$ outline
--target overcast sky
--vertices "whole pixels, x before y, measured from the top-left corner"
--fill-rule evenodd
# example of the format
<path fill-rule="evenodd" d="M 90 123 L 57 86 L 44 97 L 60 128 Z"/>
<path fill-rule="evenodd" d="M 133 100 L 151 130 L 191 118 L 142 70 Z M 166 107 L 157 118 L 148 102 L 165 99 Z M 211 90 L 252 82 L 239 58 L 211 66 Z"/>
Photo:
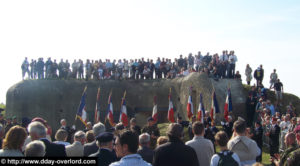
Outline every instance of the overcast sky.
<path fill-rule="evenodd" d="M 7 89 L 21 80 L 21 65 L 25 57 L 32 59 L 51 57 L 58 60 L 62 58 L 71 61 L 81 58 L 100 59 L 139 58 L 143 57 L 156 59 L 158 57 L 177 58 L 182 53 L 185 57 L 190 53 L 196 54 L 199 50 L 204 54 L 209 53 L 221 53 L 224 49 L 235 50 L 238 60 L 237 68 L 242 74 L 245 81 L 244 72 L 246 64 L 249 63 L 253 70 L 263 63 L 265 70 L 264 84 L 269 88 L 269 76 L 273 69 L 277 69 L 279 77 L 283 83 L 285 91 L 300 96 L 299 73 L 300 17 L 300 2 L 288 0 L 283 1 L 277 0 L 268 1 L 250 0 L 246 1 L 234 0 L 195 1 L 163 0 L 117 0 L 107 1 L 91 0 L 87 1 L 69 0 L 53 0 L 49 1 L 37 0 L 2 0 L 0 4 L 0 71 L 1 75 L 0 102 L 5 103 Z"/>

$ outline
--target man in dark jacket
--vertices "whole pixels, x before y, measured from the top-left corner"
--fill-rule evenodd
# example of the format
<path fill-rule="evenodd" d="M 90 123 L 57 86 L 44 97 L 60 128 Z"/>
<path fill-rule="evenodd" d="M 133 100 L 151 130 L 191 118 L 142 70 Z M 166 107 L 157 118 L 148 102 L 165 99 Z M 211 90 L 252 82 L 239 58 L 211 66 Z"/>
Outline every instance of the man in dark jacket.
<path fill-rule="evenodd" d="M 113 150 L 113 138 L 114 138 L 113 134 L 108 132 L 104 132 L 104 133 L 99 134 L 96 138 L 99 148 L 98 152 L 95 153 L 90 155 L 89 157 L 97 157 L 98 159 L 98 166 L 108 166 L 113 162 L 117 161 L 117 158 L 115 153 Z"/>
<path fill-rule="evenodd" d="M 61 126 L 60 129 L 63 129 L 67 131 L 68 133 L 67 142 L 71 143 L 74 141 L 72 139 L 75 132 L 75 129 L 68 126 L 67 127 L 67 123 L 65 119 L 62 119 L 60 122 Z"/>
<path fill-rule="evenodd" d="M 99 148 L 98 147 L 96 143 L 96 140 L 90 143 L 86 143 L 84 146 L 84 156 L 88 156 L 97 152 Z M 94 136 L 96 137 L 102 133 L 105 132 L 106 128 L 105 128 L 104 124 L 103 124 L 100 122 L 96 124 L 94 124 L 93 128 Z"/>
<path fill-rule="evenodd" d="M 277 124 L 277 119 L 273 117 L 272 120 L 272 125 L 270 130 L 271 131 L 267 133 L 267 137 L 268 136 L 270 137 L 269 141 L 270 149 L 270 156 L 274 157 L 274 154 L 279 152 L 279 142 L 280 128 Z"/>
<path fill-rule="evenodd" d="M 144 133 L 140 135 L 139 138 L 140 149 L 138 149 L 137 153 L 141 155 L 143 159 L 144 160 L 149 163 L 152 163 L 153 159 L 153 155 L 154 151 L 151 149 L 150 148 L 150 135 L 148 133 Z"/>
<path fill-rule="evenodd" d="M 160 146 L 155 150 L 153 160 L 153 166 L 163 166 L 167 165 L 178 166 L 197 166 L 199 165 L 196 153 L 193 148 L 190 147 L 184 144 L 181 139 L 183 136 L 183 128 L 180 124 L 176 123 L 173 123 L 169 125 L 167 130 L 167 134 L 169 138 L 169 142 L 166 143 Z"/>
<path fill-rule="evenodd" d="M 147 121 L 148 121 L 148 124 L 142 129 L 142 133 L 148 133 L 150 135 L 151 139 L 150 147 L 153 149 L 155 148 L 157 139 L 160 136 L 160 132 L 158 128 L 155 124 L 155 122 L 153 118 L 151 117 L 149 117 Z"/>
<path fill-rule="evenodd" d="M 255 130 L 254 130 L 252 139 L 256 142 L 261 151 L 262 151 L 263 142 L 262 138 L 263 140 L 263 129 L 260 122 L 258 120 L 255 124 Z M 261 162 L 262 160 L 262 154 L 260 154 L 256 159 L 257 162 Z"/>
<path fill-rule="evenodd" d="M 28 127 L 28 131 L 32 141 L 36 140 L 40 140 L 44 143 L 46 148 L 46 152 L 45 157 L 66 157 L 66 155 L 65 146 L 63 145 L 53 143 L 49 141 L 46 137 L 46 127 L 41 123 L 37 121 L 33 122 L 31 122 Z"/>
<path fill-rule="evenodd" d="M 264 71 L 262 67 L 262 64 L 261 66 L 257 68 L 254 72 L 254 77 L 257 81 L 257 85 L 260 83 L 262 83 L 264 75 Z"/>
<path fill-rule="evenodd" d="M 228 116 L 228 122 L 223 123 L 223 125 L 221 122 L 224 131 L 225 131 L 229 139 L 230 138 L 231 138 L 233 131 L 233 126 L 232 117 L 230 116 Z"/>

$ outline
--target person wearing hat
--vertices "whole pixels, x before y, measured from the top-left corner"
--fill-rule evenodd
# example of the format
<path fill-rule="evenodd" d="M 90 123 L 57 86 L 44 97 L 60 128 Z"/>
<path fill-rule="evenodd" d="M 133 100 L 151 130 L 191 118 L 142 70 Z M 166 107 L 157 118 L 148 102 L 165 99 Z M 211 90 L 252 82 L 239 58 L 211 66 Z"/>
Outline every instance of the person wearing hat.
<path fill-rule="evenodd" d="M 277 124 L 277 118 L 273 117 L 272 120 L 270 128 L 270 131 L 266 133 L 266 136 L 269 136 L 270 153 L 270 156 L 273 157 L 274 157 L 274 154 L 279 152 L 279 142 L 280 128 Z"/>
<path fill-rule="evenodd" d="M 142 133 L 147 133 L 149 134 L 151 138 L 150 143 L 151 141 L 150 146 L 153 149 L 155 149 L 156 144 L 157 140 L 157 139 L 160 135 L 160 132 L 158 128 L 155 124 L 155 122 L 153 118 L 151 117 L 150 116 L 147 120 L 148 124 L 142 129 Z"/>
<path fill-rule="evenodd" d="M 112 133 L 108 132 L 102 132 L 104 133 L 100 133 L 96 138 L 97 144 L 99 148 L 99 150 L 95 153 L 88 156 L 91 157 L 97 157 L 98 159 L 98 166 L 107 166 L 111 164 L 113 162 L 117 161 L 117 158 L 115 153 L 113 150 L 114 135 Z"/>
<path fill-rule="evenodd" d="M 177 123 L 171 123 L 168 127 L 166 133 L 169 137 L 169 141 L 166 143 L 156 148 L 154 153 L 153 162 L 153 166 L 163 166 L 167 165 L 178 166 L 197 166 L 199 165 L 197 155 L 195 151 L 192 147 L 189 146 L 184 144 L 182 140 L 184 132 L 183 129 L 182 125 L 181 125 Z"/>

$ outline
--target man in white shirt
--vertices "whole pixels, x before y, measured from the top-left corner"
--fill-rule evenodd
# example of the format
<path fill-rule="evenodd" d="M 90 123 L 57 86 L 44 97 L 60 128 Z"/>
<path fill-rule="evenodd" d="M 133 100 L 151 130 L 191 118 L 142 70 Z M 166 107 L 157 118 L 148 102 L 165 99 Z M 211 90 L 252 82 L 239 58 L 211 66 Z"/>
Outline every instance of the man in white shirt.
<path fill-rule="evenodd" d="M 228 73 L 229 78 L 233 78 L 235 73 L 235 65 L 237 61 L 237 57 L 234 53 L 234 51 L 231 51 L 231 52 L 228 59 L 230 67 L 229 65 L 229 75 Z"/>
<path fill-rule="evenodd" d="M 209 140 L 204 138 L 205 130 L 204 124 L 200 122 L 195 122 L 192 126 L 192 131 L 194 135 L 194 138 L 186 143 L 186 144 L 194 149 L 197 155 L 199 166 L 208 166 L 210 163 L 211 158 L 214 153 L 214 148 L 212 142 Z"/>

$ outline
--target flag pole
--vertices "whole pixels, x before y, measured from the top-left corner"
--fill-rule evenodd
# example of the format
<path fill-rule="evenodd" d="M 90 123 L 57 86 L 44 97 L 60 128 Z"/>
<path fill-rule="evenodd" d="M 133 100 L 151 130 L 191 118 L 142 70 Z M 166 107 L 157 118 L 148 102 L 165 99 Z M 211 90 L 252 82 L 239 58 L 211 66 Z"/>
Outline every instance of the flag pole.
<path fill-rule="evenodd" d="M 126 89 L 123 96 L 123 99 L 125 99 L 126 95 Z"/>
<path fill-rule="evenodd" d="M 168 96 L 170 102 L 171 98 L 171 93 L 172 91 L 170 86 L 169 92 L 169 96 L 168 94 L 169 98 Z"/>
<path fill-rule="evenodd" d="M 98 88 L 96 102 L 96 107 L 95 112 L 96 110 L 95 114 L 97 111 L 97 116 L 94 115 L 94 119 L 95 117 L 94 122 L 94 123 L 98 121 L 98 108 L 99 110 L 98 106 L 98 102 L 100 101 L 98 101 L 100 97 L 100 85 Z M 100 110 L 99 112 L 99 118 L 100 116 Z M 100 123 L 100 118 L 99 121 Z"/>
<path fill-rule="evenodd" d="M 110 103 L 112 93 L 112 89 L 111 88 L 109 95 L 108 102 L 108 106 Z M 105 119 L 104 123 L 108 122 L 107 121 L 107 114 L 105 115 Z"/>

